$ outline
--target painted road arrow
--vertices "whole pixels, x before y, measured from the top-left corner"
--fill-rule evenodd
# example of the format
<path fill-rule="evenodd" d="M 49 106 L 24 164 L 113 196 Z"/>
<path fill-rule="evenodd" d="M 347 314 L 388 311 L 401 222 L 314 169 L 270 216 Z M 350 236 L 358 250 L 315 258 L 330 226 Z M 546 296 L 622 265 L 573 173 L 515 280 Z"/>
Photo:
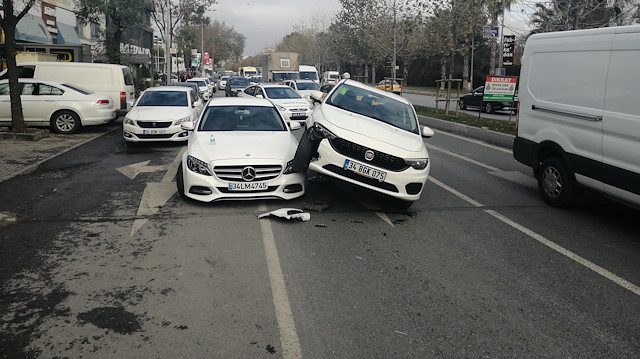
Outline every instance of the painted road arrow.
<path fill-rule="evenodd" d="M 149 160 L 117 168 L 117 170 L 126 176 L 131 179 L 135 179 L 138 174 L 144 172 L 156 172 L 163 171 L 167 170 L 167 165 L 155 166 L 148 166 Z"/>

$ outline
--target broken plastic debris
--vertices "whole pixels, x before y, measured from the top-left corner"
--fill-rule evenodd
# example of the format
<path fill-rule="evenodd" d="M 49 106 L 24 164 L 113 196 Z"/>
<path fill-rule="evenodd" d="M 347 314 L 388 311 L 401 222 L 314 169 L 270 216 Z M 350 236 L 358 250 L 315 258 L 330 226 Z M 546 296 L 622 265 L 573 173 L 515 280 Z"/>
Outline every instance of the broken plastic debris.
<path fill-rule="evenodd" d="M 303 210 L 292 208 L 284 208 L 273 211 L 264 213 L 258 216 L 259 219 L 270 216 L 274 216 L 291 220 L 295 220 L 308 221 L 310 218 L 310 214 L 302 211 Z"/>
<path fill-rule="evenodd" d="M 395 333 L 403 335 L 408 335 L 408 334 L 407 332 L 403 332 L 398 330 L 394 330 Z"/>

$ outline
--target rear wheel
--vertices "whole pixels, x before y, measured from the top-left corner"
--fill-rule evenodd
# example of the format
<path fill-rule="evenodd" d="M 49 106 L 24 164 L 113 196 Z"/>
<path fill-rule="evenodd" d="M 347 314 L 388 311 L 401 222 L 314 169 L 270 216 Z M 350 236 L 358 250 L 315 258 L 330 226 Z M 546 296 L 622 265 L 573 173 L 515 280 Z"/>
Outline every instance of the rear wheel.
<path fill-rule="evenodd" d="M 292 165 L 293 170 L 297 172 L 305 172 L 307 169 L 309 164 L 319 145 L 319 140 L 311 140 L 311 129 L 307 129 L 302 136 L 294 157 Z"/>
<path fill-rule="evenodd" d="M 53 114 L 50 120 L 50 127 L 52 131 L 57 133 L 64 134 L 72 134 L 78 132 L 81 126 L 80 118 L 76 113 L 66 110 L 62 110 L 64 111 L 59 111 Z"/>
<path fill-rule="evenodd" d="M 484 108 L 485 112 L 490 114 L 495 112 L 495 110 L 493 104 L 490 102 L 486 102 L 484 106 Z"/>
<path fill-rule="evenodd" d="M 463 99 L 460 99 L 459 104 L 459 106 L 461 110 L 465 110 L 467 109 L 467 105 Z"/>
<path fill-rule="evenodd" d="M 574 204 L 577 196 L 577 190 L 574 182 L 573 177 L 565 164 L 559 157 L 549 158 L 544 160 L 539 171 L 538 182 L 539 190 L 544 200 L 549 204 L 555 207 L 567 207 Z"/>

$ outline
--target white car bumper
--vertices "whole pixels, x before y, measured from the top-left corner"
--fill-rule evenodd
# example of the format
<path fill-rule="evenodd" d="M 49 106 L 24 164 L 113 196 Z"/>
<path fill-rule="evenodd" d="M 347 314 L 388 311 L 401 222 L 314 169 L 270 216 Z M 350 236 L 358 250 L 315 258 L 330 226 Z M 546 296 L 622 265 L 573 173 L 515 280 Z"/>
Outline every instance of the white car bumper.
<path fill-rule="evenodd" d="M 409 167 L 400 171 L 395 171 L 385 168 L 375 166 L 363 159 L 351 158 L 337 152 L 331 145 L 327 139 L 323 139 L 318 148 L 318 160 L 310 163 L 308 168 L 321 174 L 333 177 L 395 198 L 407 201 L 415 201 L 419 199 L 430 170 L 430 161 L 425 169 L 419 170 Z M 347 160 L 366 166 L 374 170 L 385 173 L 385 177 L 383 181 L 377 180 L 344 168 Z"/>
<path fill-rule="evenodd" d="M 183 130 L 180 125 L 176 125 L 173 123 L 167 127 L 153 127 L 149 124 L 145 124 L 146 127 L 124 123 L 123 126 L 123 135 L 125 140 L 129 142 L 160 142 L 164 141 L 175 142 L 180 142 L 187 141 L 188 137 L 188 131 Z"/>
<path fill-rule="evenodd" d="M 294 121 L 298 122 L 302 125 L 304 125 L 308 117 L 311 115 L 312 111 L 311 109 L 301 110 L 303 109 L 297 109 L 293 108 L 295 109 L 287 109 L 284 111 L 280 111 L 281 114 L 286 121 Z"/>
<path fill-rule="evenodd" d="M 204 175 L 191 171 L 187 165 L 187 152 L 184 153 L 182 163 L 182 172 L 184 183 L 184 191 L 186 196 L 195 200 L 207 202 L 222 200 L 282 199 L 288 200 L 302 196 L 305 192 L 305 175 L 300 173 L 282 174 L 282 170 L 286 164 L 275 164 L 282 168 L 275 178 L 263 181 L 246 182 L 241 177 L 236 180 L 228 178 L 220 178 L 220 172 L 216 173 L 216 167 L 226 166 L 241 169 L 249 166 L 257 168 L 262 165 L 273 167 L 274 160 L 254 160 L 250 162 L 239 162 L 235 160 L 218 161 L 210 166 L 214 172 L 213 176 Z M 253 189 L 241 190 L 231 189 L 236 183 L 264 183 L 265 189 Z"/>

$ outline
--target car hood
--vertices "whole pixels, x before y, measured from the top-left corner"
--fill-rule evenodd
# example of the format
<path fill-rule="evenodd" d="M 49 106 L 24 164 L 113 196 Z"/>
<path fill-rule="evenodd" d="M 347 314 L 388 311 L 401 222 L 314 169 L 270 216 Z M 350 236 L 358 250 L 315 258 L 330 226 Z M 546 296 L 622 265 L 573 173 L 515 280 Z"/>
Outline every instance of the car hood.
<path fill-rule="evenodd" d="M 238 159 L 244 161 L 254 159 L 273 159 L 286 162 L 293 159 L 297 146 L 297 142 L 294 136 L 290 132 L 286 131 L 271 132 L 257 131 L 252 132 L 246 131 L 199 131 L 193 133 L 189 140 L 189 154 L 207 162 L 221 160 L 231 160 Z M 211 141 L 211 135 L 214 139 L 214 142 Z"/>
<path fill-rule="evenodd" d="M 270 99 L 271 102 L 277 105 L 287 108 L 300 108 L 298 107 L 308 108 L 310 103 L 306 100 L 302 98 L 298 99 Z"/>
<path fill-rule="evenodd" d="M 363 138 L 372 139 L 393 147 L 396 147 L 411 152 L 424 152 L 425 146 L 422 137 L 418 134 L 409 132 L 371 118 L 344 110 L 338 108 L 327 104 L 320 105 L 321 111 L 314 111 L 314 120 L 324 125 L 323 121 L 329 122 L 332 128 L 327 128 L 332 131 L 336 128 L 340 129 L 336 135 L 344 138 L 353 142 L 362 144 L 370 142 Z"/>
<path fill-rule="evenodd" d="M 192 112 L 191 108 L 187 107 L 163 106 L 136 106 L 131 109 L 127 115 L 128 118 L 138 121 L 160 121 L 175 120 L 191 116 Z"/>

